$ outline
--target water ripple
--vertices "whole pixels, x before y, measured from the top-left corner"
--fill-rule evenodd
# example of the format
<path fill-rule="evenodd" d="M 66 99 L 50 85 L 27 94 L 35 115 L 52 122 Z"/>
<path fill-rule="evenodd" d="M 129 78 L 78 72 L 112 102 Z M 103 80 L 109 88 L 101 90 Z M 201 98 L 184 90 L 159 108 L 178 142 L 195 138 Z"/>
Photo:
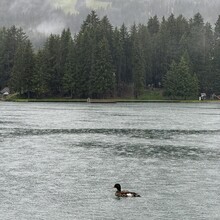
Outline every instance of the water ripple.
<path fill-rule="evenodd" d="M 8 134 L 8 135 L 12 134 L 18 136 L 32 136 L 61 134 L 100 134 L 109 135 L 126 136 L 134 138 L 158 139 L 169 139 L 177 135 L 198 135 L 205 134 L 203 135 L 212 134 L 218 134 L 220 133 L 220 129 L 218 130 L 173 130 L 145 129 L 20 129 L 14 128 L 16 129 L 0 129 L 0 136 L 3 132 L 3 134 Z"/>
<path fill-rule="evenodd" d="M 220 154 L 219 150 L 212 149 L 214 150 L 198 148 L 186 146 L 179 146 L 179 147 L 172 145 L 152 145 L 148 146 L 144 145 L 140 146 L 134 145 L 125 146 L 121 145 L 122 146 L 116 146 L 115 149 L 115 155 L 124 157 L 143 158 L 153 158 L 166 159 L 171 160 L 169 159 L 192 160 L 219 160 L 220 158 Z"/>

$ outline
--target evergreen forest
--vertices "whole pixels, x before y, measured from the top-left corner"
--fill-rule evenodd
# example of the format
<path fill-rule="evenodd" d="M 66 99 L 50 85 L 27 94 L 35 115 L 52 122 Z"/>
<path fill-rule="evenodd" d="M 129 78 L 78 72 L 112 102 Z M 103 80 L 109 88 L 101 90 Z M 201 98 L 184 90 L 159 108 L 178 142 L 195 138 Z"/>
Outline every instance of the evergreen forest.
<path fill-rule="evenodd" d="M 220 15 L 214 26 L 205 22 L 200 13 L 195 14 L 193 18 L 187 19 L 181 15 L 176 17 L 172 14 L 167 18 L 159 20 L 157 16 L 152 17 L 144 24 L 134 24 L 128 27 L 124 24 L 118 27 L 113 27 L 107 16 L 100 18 L 93 10 L 83 22 L 79 32 L 73 35 L 69 29 L 64 29 L 61 34 L 51 34 L 46 40 L 43 46 L 36 51 L 27 35 L 22 29 L 15 26 L 8 28 L 4 27 L 0 28 L 0 90 L 9 85 L 12 92 L 17 93 L 21 96 L 29 98 L 56 97 L 87 98 L 108 98 L 133 97 L 138 98 L 147 90 L 159 89 L 163 91 L 164 96 L 174 99 L 185 99 L 198 98 L 200 92 L 220 95 Z"/>

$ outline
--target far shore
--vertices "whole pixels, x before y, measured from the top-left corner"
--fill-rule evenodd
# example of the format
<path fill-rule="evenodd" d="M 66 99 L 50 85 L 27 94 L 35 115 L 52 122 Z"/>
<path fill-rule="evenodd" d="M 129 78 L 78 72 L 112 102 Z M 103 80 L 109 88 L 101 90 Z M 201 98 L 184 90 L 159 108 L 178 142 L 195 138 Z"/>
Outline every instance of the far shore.
<path fill-rule="evenodd" d="M 82 103 L 89 103 L 93 104 L 98 103 L 102 104 L 121 103 L 220 103 L 220 100 L 201 100 L 203 101 L 197 100 L 170 100 L 166 99 L 162 100 L 152 100 L 132 99 L 108 99 L 81 99 L 61 98 L 52 98 L 32 99 L 12 98 L 7 98 L 9 99 L 4 99 L 0 100 L 0 101 L 19 102 L 63 102 Z"/>

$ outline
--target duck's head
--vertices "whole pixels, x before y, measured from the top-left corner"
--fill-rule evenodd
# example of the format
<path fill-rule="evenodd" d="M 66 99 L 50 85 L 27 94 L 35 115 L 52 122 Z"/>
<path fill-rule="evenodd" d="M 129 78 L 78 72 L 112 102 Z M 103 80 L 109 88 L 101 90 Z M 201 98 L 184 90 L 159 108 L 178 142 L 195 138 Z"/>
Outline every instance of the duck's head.
<path fill-rule="evenodd" d="M 114 185 L 114 188 L 118 189 L 116 190 L 120 192 L 121 190 L 121 185 L 117 183 L 117 184 Z"/>

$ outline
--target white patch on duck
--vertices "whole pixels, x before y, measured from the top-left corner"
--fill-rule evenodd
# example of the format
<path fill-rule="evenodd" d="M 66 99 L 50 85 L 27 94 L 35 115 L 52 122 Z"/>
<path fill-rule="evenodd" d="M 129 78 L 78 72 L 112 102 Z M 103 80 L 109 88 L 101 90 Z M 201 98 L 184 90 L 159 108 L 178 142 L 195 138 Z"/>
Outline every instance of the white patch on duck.
<path fill-rule="evenodd" d="M 130 193 L 127 193 L 128 198 L 129 197 L 133 197 L 134 195 Z"/>

